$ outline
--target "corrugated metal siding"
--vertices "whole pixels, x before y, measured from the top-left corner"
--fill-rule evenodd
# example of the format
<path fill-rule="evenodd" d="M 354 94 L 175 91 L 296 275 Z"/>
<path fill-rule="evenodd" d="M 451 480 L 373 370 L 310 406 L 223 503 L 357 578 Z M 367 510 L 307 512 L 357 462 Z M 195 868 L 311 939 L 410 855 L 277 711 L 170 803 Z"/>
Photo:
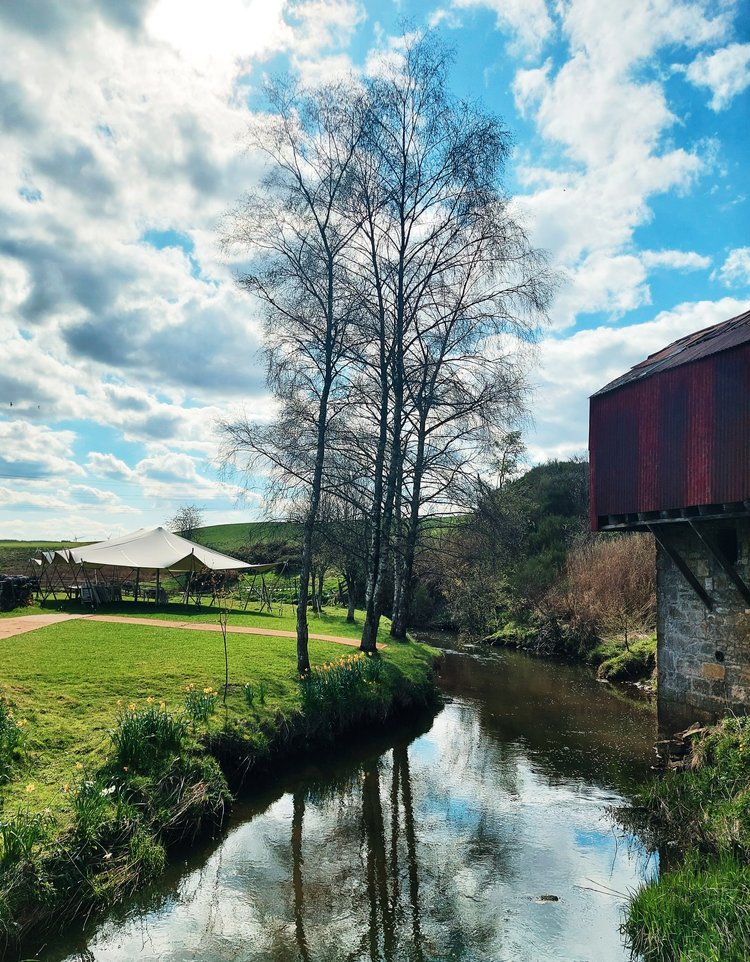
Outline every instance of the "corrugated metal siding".
<path fill-rule="evenodd" d="M 750 498 L 750 343 L 679 366 L 591 398 L 590 419 L 591 497 L 592 526 L 596 531 L 598 517 L 740 501 Z"/>

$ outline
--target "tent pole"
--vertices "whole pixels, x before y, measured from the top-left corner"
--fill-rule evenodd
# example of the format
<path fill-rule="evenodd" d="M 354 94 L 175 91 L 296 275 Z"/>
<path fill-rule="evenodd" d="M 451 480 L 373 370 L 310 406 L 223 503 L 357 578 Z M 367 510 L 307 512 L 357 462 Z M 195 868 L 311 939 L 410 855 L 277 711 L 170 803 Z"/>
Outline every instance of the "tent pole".
<path fill-rule="evenodd" d="M 155 601 L 155 605 L 158 605 L 159 601 L 160 581 L 160 569 L 156 568 L 156 586 Z"/>
<path fill-rule="evenodd" d="M 137 603 L 139 594 L 139 588 L 140 568 L 136 568 L 136 577 L 134 591 L 134 602 Z"/>

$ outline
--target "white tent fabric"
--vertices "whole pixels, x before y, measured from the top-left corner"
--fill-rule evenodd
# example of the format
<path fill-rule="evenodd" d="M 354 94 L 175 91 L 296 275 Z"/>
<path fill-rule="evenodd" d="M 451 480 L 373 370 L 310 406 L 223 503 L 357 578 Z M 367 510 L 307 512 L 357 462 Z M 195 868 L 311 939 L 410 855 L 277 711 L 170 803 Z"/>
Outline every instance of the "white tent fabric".
<path fill-rule="evenodd" d="M 275 565 L 251 565 L 232 557 L 194 543 L 161 527 L 153 529 L 142 529 L 115 539 L 78 547 L 61 549 L 55 552 L 56 561 L 73 565 L 82 565 L 87 568 L 98 568 L 104 566 L 177 571 L 228 570 L 254 570 L 259 573 L 271 570 Z"/>

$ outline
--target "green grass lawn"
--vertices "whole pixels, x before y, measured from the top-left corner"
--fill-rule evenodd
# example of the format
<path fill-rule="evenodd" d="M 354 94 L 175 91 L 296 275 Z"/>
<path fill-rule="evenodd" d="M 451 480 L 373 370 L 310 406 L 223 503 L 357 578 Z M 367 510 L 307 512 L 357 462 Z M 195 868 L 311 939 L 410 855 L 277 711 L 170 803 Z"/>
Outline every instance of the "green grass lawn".
<path fill-rule="evenodd" d="M 217 624 L 217 611 L 202 609 L 185 610 L 180 606 L 131 606 L 126 603 L 100 610 L 143 617 L 143 625 L 110 624 L 77 620 L 53 625 L 0 641 L 0 684 L 4 695 L 14 704 L 15 718 L 26 718 L 23 759 L 11 782 L 0 790 L 7 812 L 28 804 L 34 810 L 48 806 L 60 814 L 67 808 L 63 786 L 76 778 L 76 762 L 92 771 L 102 764 L 109 750 L 109 733 L 118 715 L 118 701 L 145 707 L 147 697 L 166 702 L 168 710 L 181 710 L 187 683 L 222 689 L 224 678 L 223 640 L 219 632 L 183 631 L 148 625 L 148 616 Z M 299 708 L 295 640 L 229 633 L 228 637 L 230 689 L 227 706 L 228 720 L 249 719 L 258 730 L 282 712 L 287 714 Z M 417 677 L 429 659 L 428 650 L 420 645 L 391 643 L 383 656 L 408 677 Z M 361 630 L 361 613 L 355 626 L 345 624 L 343 609 L 310 618 L 310 631 L 357 638 Z M 294 613 L 289 605 L 282 616 L 249 611 L 230 615 L 230 626 L 242 624 L 294 629 Z M 354 653 L 352 649 L 334 643 L 310 641 L 310 655 L 313 665 Z M 261 705 L 256 697 L 252 711 L 245 704 L 242 688 L 246 682 L 257 688 L 261 681 L 267 688 L 266 704 Z M 226 718 L 221 707 L 208 724 L 221 727 Z M 381 630 L 381 642 L 388 642 L 387 621 Z"/>
<path fill-rule="evenodd" d="M 203 623 L 218 624 L 219 606 L 207 606 L 184 605 L 177 601 L 156 605 L 152 602 L 141 602 L 125 601 L 97 607 L 95 611 L 89 606 L 61 598 L 57 600 L 51 599 L 44 603 L 0 613 L 0 617 L 19 617 L 60 612 L 79 614 L 96 614 Z M 290 603 L 275 607 L 272 612 L 258 610 L 258 602 L 252 602 L 245 611 L 240 603 L 230 609 L 229 626 L 267 627 L 276 630 L 296 631 L 296 607 Z M 362 630 L 362 613 L 357 611 L 354 624 L 345 623 L 345 609 L 331 607 L 318 614 L 308 611 L 309 629 L 311 633 L 335 635 L 350 638 L 360 638 Z"/>

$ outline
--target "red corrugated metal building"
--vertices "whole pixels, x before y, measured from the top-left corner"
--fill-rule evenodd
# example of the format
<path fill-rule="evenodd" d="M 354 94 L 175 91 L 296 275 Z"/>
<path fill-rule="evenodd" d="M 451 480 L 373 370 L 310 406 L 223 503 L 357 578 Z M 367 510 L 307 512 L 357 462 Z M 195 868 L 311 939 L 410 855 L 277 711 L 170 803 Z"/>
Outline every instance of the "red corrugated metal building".
<path fill-rule="evenodd" d="M 591 521 L 593 530 L 642 529 L 664 521 L 690 517 L 747 516 L 750 509 L 750 311 L 681 339 L 649 357 L 590 398 L 590 467 Z"/>

